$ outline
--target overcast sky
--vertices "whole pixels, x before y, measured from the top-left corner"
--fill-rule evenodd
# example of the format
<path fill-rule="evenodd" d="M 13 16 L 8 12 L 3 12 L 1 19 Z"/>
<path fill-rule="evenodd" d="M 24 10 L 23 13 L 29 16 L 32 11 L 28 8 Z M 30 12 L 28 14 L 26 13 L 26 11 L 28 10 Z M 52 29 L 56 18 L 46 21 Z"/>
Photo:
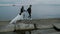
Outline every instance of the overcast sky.
<path fill-rule="evenodd" d="M 16 3 L 27 4 L 60 4 L 60 0 L 0 0 L 0 4 L 4 2 L 7 3 L 7 2 L 9 3 L 13 2 L 11 3 Z"/>

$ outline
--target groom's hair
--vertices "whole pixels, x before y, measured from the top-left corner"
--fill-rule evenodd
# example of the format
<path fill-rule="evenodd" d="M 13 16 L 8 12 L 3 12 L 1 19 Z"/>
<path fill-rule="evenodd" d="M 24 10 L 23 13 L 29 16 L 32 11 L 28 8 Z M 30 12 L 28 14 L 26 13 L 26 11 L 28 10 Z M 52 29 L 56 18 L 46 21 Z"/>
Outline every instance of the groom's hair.
<path fill-rule="evenodd" d="M 29 6 L 32 7 L 32 5 Z"/>

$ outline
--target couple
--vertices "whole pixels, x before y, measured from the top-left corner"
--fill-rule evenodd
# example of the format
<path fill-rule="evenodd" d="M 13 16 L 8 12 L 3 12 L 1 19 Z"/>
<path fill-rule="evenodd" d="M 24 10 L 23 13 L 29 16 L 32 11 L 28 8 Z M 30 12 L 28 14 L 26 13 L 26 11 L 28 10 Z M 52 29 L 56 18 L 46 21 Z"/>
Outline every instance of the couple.
<path fill-rule="evenodd" d="M 25 15 L 24 13 L 26 10 L 24 10 L 24 6 L 23 5 L 20 12 L 10 23 L 10 24 L 15 23 L 19 20 L 23 20 Z M 32 5 L 31 4 L 27 10 L 28 13 L 29 14 L 28 19 L 29 17 L 32 21 L 31 16 L 31 9 Z"/>
<path fill-rule="evenodd" d="M 20 14 L 22 14 L 23 13 L 24 14 L 23 19 L 25 15 L 25 13 L 24 15 L 25 11 L 27 14 L 27 11 L 29 15 L 28 18 L 31 18 L 31 9 L 32 5 L 30 5 L 28 9 L 26 10 L 28 11 L 24 10 L 24 6 L 22 6 Z"/>

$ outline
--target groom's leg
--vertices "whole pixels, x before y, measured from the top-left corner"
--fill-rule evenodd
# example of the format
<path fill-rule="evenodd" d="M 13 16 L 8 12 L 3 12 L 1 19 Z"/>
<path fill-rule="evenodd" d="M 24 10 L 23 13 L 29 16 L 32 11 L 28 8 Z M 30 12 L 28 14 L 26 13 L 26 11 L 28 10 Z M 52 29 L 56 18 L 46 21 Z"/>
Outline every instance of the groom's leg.
<path fill-rule="evenodd" d="M 31 18 L 31 12 L 27 12 L 29 13 L 29 16 L 27 17 Z"/>

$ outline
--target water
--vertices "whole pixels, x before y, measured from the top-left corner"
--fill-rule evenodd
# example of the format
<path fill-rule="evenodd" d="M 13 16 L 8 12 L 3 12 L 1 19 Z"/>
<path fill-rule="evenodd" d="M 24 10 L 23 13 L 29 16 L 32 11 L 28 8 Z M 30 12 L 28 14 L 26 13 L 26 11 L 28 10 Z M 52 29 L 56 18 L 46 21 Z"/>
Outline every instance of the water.
<path fill-rule="evenodd" d="M 60 18 L 60 5 L 56 4 L 58 5 L 52 4 L 35 4 L 37 5 L 32 5 L 32 18 L 36 19 L 47 18 Z M 0 21 L 5 21 L 12 20 L 20 11 L 21 6 L 0 6 Z M 25 10 L 27 10 L 28 6 L 25 5 L 24 8 L 25 6 Z"/>

